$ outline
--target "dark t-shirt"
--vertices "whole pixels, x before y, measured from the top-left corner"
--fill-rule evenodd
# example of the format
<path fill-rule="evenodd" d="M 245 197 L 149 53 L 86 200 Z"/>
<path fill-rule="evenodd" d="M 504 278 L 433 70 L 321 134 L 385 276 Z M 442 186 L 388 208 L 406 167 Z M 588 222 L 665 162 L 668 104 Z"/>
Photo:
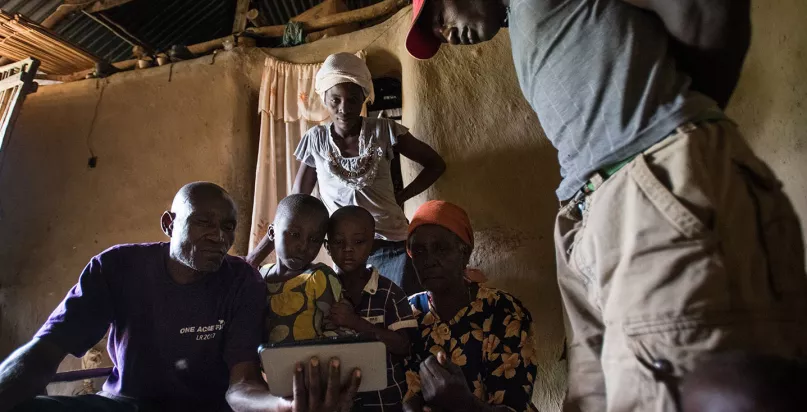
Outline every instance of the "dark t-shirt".
<path fill-rule="evenodd" d="M 226 410 L 225 395 L 229 381 L 229 368 L 241 362 L 257 360 L 257 348 L 260 343 L 265 297 L 265 289 L 258 273 L 240 258 L 227 256 L 219 270 L 192 284 L 180 285 L 173 281 L 167 271 L 168 243 L 117 245 L 94 257 L 85 268 L 78 282 L 54 311 L 36 336 L 53 342 L 75 356 L 80 357 L 110 330 L 108 350 L 115 367 L 103 387 L 105 394 L 134 398 L 167 410 L 176 409 Z"/>

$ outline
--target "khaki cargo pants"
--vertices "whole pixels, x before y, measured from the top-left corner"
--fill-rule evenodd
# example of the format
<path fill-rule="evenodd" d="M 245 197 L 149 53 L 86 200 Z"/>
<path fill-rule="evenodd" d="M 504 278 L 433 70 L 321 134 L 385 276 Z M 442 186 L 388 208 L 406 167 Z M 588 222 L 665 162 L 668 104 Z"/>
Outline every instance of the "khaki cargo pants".
<path fill-rule="evenodd" d="M 593 191 L 564 205 L 557 216 L 555 237 L 559 283 L 565 309 L 570 376 L 565 411 L 676 411 L 679 400 L 678 383 L 703 353 L 728 350 L 749 350 L 795 357 L 803 356 L 807 347 L 807 281 L 800 225 L 792 207 L 771 170 L 751 152 L 733 123 L 722 121 L 686 125 L 627 164 Z"/>

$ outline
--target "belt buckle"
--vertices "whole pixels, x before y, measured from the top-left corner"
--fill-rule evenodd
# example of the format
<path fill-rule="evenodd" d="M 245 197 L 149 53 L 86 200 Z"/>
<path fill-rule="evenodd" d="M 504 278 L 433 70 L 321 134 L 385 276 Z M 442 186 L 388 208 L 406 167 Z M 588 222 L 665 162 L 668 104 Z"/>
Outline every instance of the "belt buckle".
<path fill-rule="evenodd" d="M 586 181 L 581 190 L 586 194 L 590 194 L 597 190 L 610 176 L 604 171 L 598 170 L 593 173 L 590 179 Z"/>
<path fill-rule="evenodd" d="M 586 196 L 591 192 L 586 192 L 586 186 L 585 186 L 575 194 L 572 201 L 575 205 L 579 211 L 582 217 L 585 210 L 585 200 Z"/>

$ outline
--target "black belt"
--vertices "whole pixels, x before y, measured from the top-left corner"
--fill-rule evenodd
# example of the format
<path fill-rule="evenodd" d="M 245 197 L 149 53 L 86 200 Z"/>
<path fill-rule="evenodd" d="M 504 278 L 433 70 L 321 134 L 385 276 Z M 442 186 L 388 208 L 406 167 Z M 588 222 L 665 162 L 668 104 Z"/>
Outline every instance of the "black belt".
<path fill-rule="evenodd" d="M 381 239 L 374 239 L 373 244 L 373 250 L 375 250 L 386 247 L 397 247 L 403 244 L 405 244 L 405 241 L 392 241 Z"/>

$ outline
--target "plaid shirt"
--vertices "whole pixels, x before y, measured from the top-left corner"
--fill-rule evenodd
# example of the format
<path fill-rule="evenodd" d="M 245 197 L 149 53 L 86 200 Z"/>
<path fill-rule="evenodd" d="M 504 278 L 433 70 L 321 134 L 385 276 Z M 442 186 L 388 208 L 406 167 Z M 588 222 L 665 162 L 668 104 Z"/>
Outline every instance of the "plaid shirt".
<path fill-rule="evenodd" d="M 372 267 L 372 274 L 362 293 L 361 301 L 355 306 L 357 314 L 374 325 L 379 325 L 393 331 L 411 328 L 417 329 L 418 325 L 414 317 L 407 297 L 400 287 L 387 278 L 380 275 L 376 269 Z M 403 357 L 394 355 L 387 352 L 387 377 L 388 387 L 382 391 L 360 393 L 357 398 L 353 409 L 363 411 L 377 411 L 386 412 L 402 410 L 402 400 L 407 391 Z"/>

